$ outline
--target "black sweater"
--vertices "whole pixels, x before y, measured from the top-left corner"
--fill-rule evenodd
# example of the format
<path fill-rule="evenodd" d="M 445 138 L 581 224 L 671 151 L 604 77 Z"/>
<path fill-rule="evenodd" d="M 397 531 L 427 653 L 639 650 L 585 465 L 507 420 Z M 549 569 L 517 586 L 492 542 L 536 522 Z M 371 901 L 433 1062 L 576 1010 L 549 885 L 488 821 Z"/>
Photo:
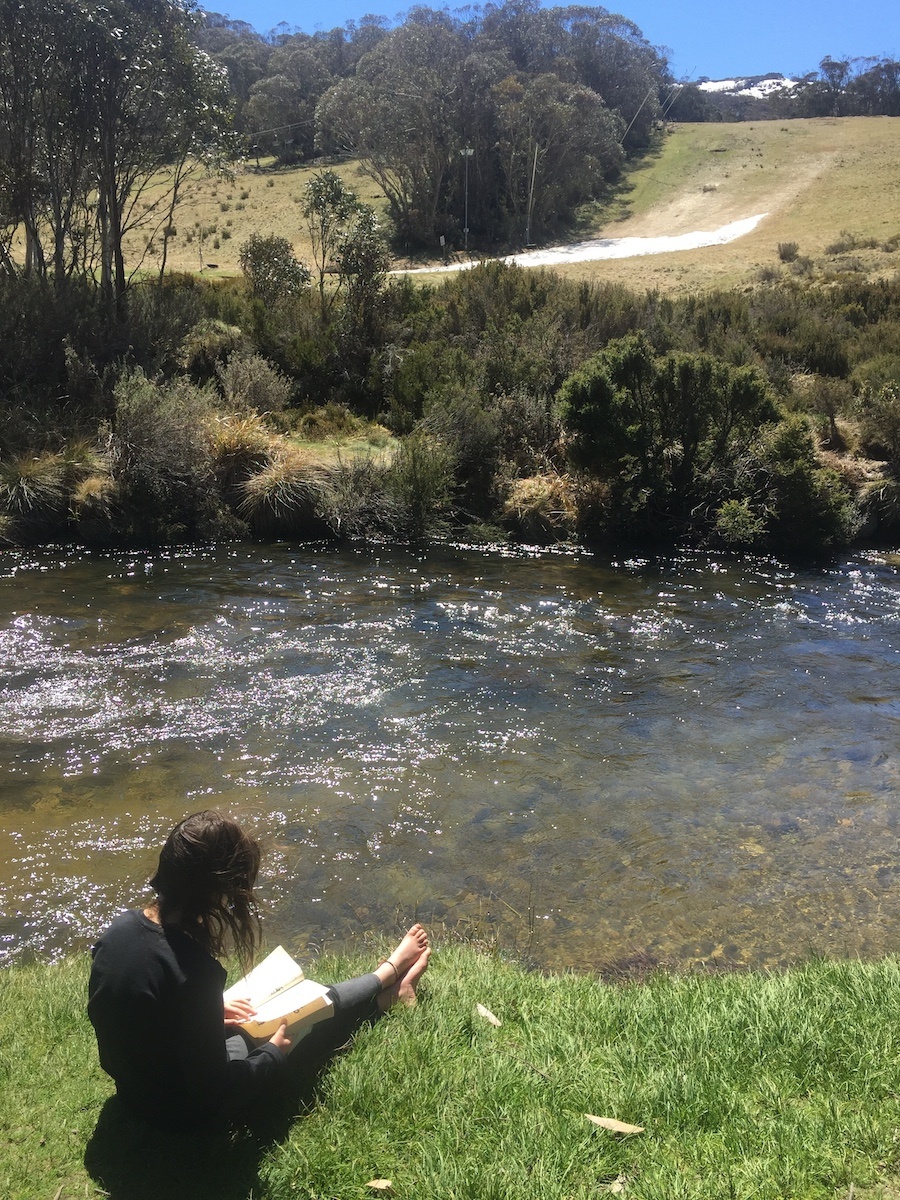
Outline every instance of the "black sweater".
<path fill-rule="evenodd" d="M 134 1112 L 157 1125 L 179 1128 L 211 1125 L 234 1116 L 267 1093 L 285 1073 L 286 1061 L 282 1051 L 267 1043 L 252 1051 L 247 1058 L 228 1061 L 224 1044 L 223 989 L 227 975 L 221 964 L 192 939 L 177 929 L 158 925 L 136 910 L 119 915 L 95 945 L 89 987 L 88 1012 L 96 1033 L 101 1066 L 114 1079 L 121 1101 Z"/>

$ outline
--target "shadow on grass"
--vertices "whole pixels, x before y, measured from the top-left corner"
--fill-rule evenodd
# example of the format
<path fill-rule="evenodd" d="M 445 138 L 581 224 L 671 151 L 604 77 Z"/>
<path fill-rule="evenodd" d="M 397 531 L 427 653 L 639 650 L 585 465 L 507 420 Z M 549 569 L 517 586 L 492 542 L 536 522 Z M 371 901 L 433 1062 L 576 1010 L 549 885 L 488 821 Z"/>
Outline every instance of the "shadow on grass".
<path fill-rule="evenodd" d="M 573 236 L 582 239 L 597 236 L 598 232 L 612 224 L 627 221 L 633 214 L 631 195 L 636 189 L 635 177 L 639 172 L 653 167 L 661 156 L 664 145 L 664 137 L 656 136 L 647 147 L 631 151 L 622 174 L 609 184 L 603 197 L 583 206 L 577 211 L 571 230 Z"/>
<path fill-rule="evenodd" d="M 91 1178 L 114 1200 L 242 1200 L 246 1200 L 259 1186 L 259 1164 L 266 1148 L 264 1140 L 252 1135 L 227 1131 L 205 1134 L 172 1133 L 161 1131 L 130 1116 L 115 1096 L 105 1104 L 85 1152 L 84 1165 Z"/>
<path fill-rule="evenodd" d="M 377 1019 L 368 1002 L 315 1027 L 288 1060 L 289 1077 L 263 1110 L 256 1112 L 252 1127 L 181 1133 L 161 1130 L 130 1114 L 115 1096 L 107 1100 L 85 1150 L 84 1165 L 90 1177 L 114 1200 L 246 1200 L 265 1191 L 260 1178 L 260 1165 L 270 1149 L 286 1138 L 295 1119 L 315 1107 L 326 1071 L 337 1056 L 352 1048 L 352 1038 L 359 1029 Z"/>

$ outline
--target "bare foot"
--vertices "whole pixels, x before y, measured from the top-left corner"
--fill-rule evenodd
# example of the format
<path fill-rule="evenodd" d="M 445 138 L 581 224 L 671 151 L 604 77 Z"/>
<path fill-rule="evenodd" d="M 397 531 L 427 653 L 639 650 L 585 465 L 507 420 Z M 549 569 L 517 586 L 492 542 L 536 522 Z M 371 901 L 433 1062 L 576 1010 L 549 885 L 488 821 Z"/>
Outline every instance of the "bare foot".
<path fill-rule="evenodd" d="M 426 947 L 415 961 L 403 975 L 391 986 L 387 988 L 378 995 L 377 1002 L 379 1009 L 383 1012 L 398 1003 L 408 1007 L 414 1006 L 417 1002 L 417 986 L 422 975 L 426 969 L 431 955 L 431 949 Z"/>
<path fill-rule="evenodd" d="M 428 947 L 428 936 L 423 927 L 417 923 L 412 926 L 385 962 L 376 967 L 376 972 L 384 987 L 390 987 L 399 982 Z"/>

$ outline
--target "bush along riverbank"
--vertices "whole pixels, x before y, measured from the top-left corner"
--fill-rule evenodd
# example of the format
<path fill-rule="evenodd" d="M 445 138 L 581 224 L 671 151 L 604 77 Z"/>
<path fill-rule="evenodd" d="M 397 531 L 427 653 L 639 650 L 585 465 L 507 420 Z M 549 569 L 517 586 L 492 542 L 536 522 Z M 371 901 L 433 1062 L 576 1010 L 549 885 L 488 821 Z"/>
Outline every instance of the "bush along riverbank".
<path fill-rule="evenodd" d="M 122 1117 L 96 1060 L 93 1036 L 83 1010 L 87 965 L 84 958 L 49 966 L 10 967 L 0 977 L 0 1143 L 0 1191 L 11 1200 L 70 1200 L 84 1196 L 217 1200 L 347 1199 L 386 1194 L 418 1200 L 569 1200 L 615 1193 L 647 1200 L 746 1198 L 766 1200 L 897 1196 L 900 1171 L 900 965 L 892 957 L 876 963 L 815 961 L 777 974 L 656 975 L 639 984 L 606 984 L 589 975 L 540 975 L 487 954 L 457 946 L 438 948 L 418 1008 L 393 1014 L 359 1036 L 352 1052 L 337 1057 L 302 1111 L 268 1134 L 161 1135 Z M 357 971 L 363 963 L 321 959 L 312 968 L 320 979 Z M 617 1132 L 589 1118 L 610 1118 L 642 1132 Z"/>
<path fill-rule="evenodd" d="M 22 278 L 0 279 L 0 337 L 8 351 L 0 367 L 7 416 L 0 433 L 0 538 L 8 545 L 65 542 L 104 546 L 233 539 L 360 539 L 401 542 L 450 536 L 468 541 L 708 547 L 787 554 L 822 553 L 848 544 L 895 541 L 900 532 L 900 283 L 852 281 L 827 287 L 782 282 L 747 293 L 725 293 L 675 300 L 609 286 L 574 285 L 550 274 L 491 263 L 434 287 L 377 277 L 364 290 L 293 287 L 259 296 L 255 275 L 211 284 L 186 276 L 131 288 L 124 310 L 109 315 L 91 289 L 73 283 L 56 290 Z"/>

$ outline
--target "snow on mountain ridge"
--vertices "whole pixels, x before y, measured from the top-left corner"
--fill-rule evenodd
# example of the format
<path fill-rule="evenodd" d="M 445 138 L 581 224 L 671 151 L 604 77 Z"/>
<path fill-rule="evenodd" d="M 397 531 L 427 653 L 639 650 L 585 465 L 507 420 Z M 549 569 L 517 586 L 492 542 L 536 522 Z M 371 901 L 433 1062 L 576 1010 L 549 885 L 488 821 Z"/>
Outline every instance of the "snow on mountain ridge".
<path fill-rule="evenodd" d="M 797 86 L 797 81 L 780 75 L 764 75 L 721 80 L 702 80 L 697 85 L 700 90 L 709 93 L 723 93 L 736 96 L 744 96 L 762 99 L 780 91 L 789 91 Z"/>

